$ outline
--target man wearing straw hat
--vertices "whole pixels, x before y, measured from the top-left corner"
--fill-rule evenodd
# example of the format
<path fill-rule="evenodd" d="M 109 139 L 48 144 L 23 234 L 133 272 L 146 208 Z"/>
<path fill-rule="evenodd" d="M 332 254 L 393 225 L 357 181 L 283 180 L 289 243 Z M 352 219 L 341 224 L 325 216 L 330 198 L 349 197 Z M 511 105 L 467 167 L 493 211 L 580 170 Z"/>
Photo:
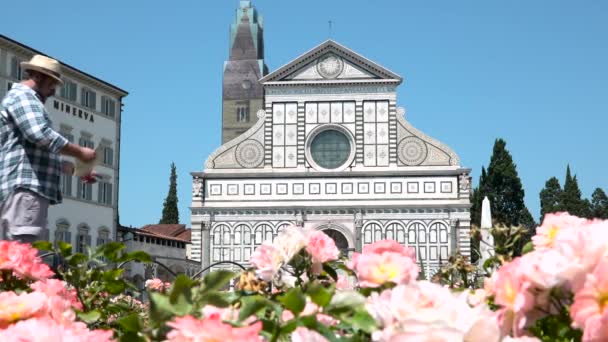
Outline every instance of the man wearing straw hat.
<path fill-rule="evenodd" d="M 73 173 L 73 167 L 61 161 L 60 154 L 72 156 L 86 163 L 94 160 L 96 156 L 95 151 L 72 143 L 52 129 L 52 124 L 44 105 L 45 101 L 55 94 L 57 86 L 62 84 L 60 63 L 53 59 L 40 55 L 36 55 L 28 62 L 22 62 L 21 67 L 27 73 L 24 81 L 14 85 L 0 103 L 0 223 L 7 239 L 30 243 L 37 240 L 47 223 L 48 206 L 61 202 L 60 173 Z M 87 176 L 86 181 L 95 179 Z"/>

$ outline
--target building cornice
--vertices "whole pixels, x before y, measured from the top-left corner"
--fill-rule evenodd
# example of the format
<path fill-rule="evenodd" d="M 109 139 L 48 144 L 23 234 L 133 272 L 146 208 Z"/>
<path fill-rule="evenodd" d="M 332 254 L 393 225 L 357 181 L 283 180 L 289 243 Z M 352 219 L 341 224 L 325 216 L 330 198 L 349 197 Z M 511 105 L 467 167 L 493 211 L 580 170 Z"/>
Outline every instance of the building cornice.
<path fill-rule="evenodd" d="M 298 171 L 267 168 L 263 169 L 207 169 L 203 172 L 191 172 L 192 177 L 201 177 L 206 179 L 257 178 L 316 178 L 339 177 L 372 177 L 387 176 L 391 177 L 408 176 L 456 176 L 471 172 L 471 168 L 464 168 L 457 166 L 440 166 L 436 167 L 430 166 L 411 166 L 398 168 L 388 167 L 377 167 L 373 169 L 352 169 L 339 172 L 331 172 L 308 170 L 303 169 Z"/>
<path fill-rule="evenodd" d="M 127 96 L 128 92 L 118 87 L 100 79 L 72 66 L 58 60 L 61 64 L 63 68 L 63 73 L 65 77 L 76 79 L 81 83 L 86 84 L 97 89 L 101 89 L 110 94 L 112 94 L 120 98 Z M 20 54 L 20 57 L 30 58 L 35 54 L 41 54 L 53 58 L 55 58 L 12 39 L 4 35 L 0 34 L 0 46 L 8 48 Z"/>

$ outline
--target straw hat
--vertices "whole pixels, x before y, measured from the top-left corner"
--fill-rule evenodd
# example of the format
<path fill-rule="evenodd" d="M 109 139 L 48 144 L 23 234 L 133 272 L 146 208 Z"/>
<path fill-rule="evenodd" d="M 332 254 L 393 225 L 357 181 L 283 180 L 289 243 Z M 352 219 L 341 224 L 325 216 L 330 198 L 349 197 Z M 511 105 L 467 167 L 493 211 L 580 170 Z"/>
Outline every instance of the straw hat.
<path fill-rule="evenodd" d="M 63 84 L 61 77 L 61 66 L 59 62 L 51 58 L 41 55 L 34 55 L 29 62 L 22 62 L 20 63 L 23 70 L 31 70 L 39 72 L 49 76 L 57 81 L 61 84 Z"/>

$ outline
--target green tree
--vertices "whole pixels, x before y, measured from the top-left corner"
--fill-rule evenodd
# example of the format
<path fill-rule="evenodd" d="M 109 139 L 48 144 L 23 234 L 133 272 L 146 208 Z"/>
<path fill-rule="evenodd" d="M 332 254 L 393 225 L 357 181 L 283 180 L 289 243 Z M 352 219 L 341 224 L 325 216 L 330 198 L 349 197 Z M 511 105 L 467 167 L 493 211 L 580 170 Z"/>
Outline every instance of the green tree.
<path fill-rule="evenodd" d="M 540 222 L 542 223 L 544 216 L 548 213 L 552 213 L 562 211 L 561 200 L 563 195 L 563 191 L 560 184 L 558 179 L 556 177 L 552 177 L 545 183 L 545 187 L 541 190 L 539 195 L 540 197 L 541 215 Z"/>
<path fill-rule="evenodd" d="M 512 156 L 506 148 L 506 142 L 502 139 L 497 139 L 494 144 L 493 151 L 487 171 L 486 181 L 480 187 L 481 194 L 480 198 L 487 196 L 491 202 L 492 216 L 493 220 L 508 226 L 516 226 L 522 224 L 522 217 L 525 208 L 524 197 L 525 193 L 516 169 L 516 165 L 513 161 Z"/>
<path fill-rule="evenodd" d="M 162 217 L 159 222 L 161 224 L 179 224 L 179 214 L 177 205 L 178 201 L 177 194 L 177 180 L 176 167 L 174 163 L 171 163 L 171 170 L 169 190 L 163 206 Z"/>
<path fill-rule="evenodd" d="M 581 199 L 581 193 L 576 176 L 572 176 L 569 165 L 567 166 L 566 179 L 564 184 L 564 188 L 561 201 L 561 208 L 571 214 L 581 217 L 591 217 L 591 210 L 589 201 Z"/>
<path fill-rule="evenodd" d="M 596 188 L 592 195 L 591 205 L 592 211 L 592 216 L 595 218 L 608 219 L 608 197 L 604 191 L 600 188 Z"/>

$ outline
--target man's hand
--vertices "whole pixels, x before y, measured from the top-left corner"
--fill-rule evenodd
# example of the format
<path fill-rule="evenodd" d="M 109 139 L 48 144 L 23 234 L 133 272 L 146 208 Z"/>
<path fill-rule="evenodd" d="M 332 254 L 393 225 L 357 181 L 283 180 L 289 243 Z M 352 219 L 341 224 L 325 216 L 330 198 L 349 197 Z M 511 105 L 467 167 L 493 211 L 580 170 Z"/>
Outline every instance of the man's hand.
<path fill-rule="evenodd" d="M 94 170 L 91 173 L 85 176 L 81 177 L 82 181 L 86 184 L 92 184 L 97 182 L 100 177 Z"/>
<path fill-rule="evenodd" d="M 83 147 L 81 147 L 78 155 L 77 158 L 86 163 L 93 161 L 96 157 L 96 153 L 95 150 L 89 148 Z"/>

